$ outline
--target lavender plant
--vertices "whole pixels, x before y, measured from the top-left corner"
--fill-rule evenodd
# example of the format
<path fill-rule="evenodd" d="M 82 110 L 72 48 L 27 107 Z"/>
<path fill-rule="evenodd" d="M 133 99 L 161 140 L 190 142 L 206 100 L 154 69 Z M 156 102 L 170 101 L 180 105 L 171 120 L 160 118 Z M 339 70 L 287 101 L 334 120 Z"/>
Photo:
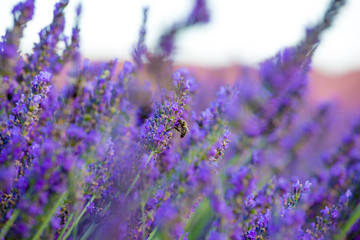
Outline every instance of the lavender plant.
<path fill-rule="evenodd" d="M 226 85 L 219 88 L 216 97 L 210 102 L 204 101 L 203 94 L 211 88 L 186 69 L 173 69 L 176 36 L 190 27 L 209 21 L 210 15 L 205 0 L 194 0 L 194 6 L 187 18 L 176 23 L 160 37 L 158 48 L 152 51 L 145 44 L 147 18 L 152 9 L 144 8 L 139 38 L 132 51 L 133 62 L 125 61 L 120 68 L 116 59 L 105 64 L 82 59 L 79 49 L 81 6 L 76 9 L 76 19 L 71 36 L 64 36 L 64 11 L 70 1 L 61 0 L 55 5 L 53 21 L 39 33 L 40 41 L 34 45 L 33 53 L 22 55 L 19 48 L 23 32 L 34 13 L 34 1 L 27 0 L 16 5 L 12 11 L 14 26 L 7 30 L 0 43 L 0 231 L 0 239 L 252 239 L 357 239 L 360 234 L 360 159 L 359 144 L 360 122 L 356 118 L 351 128 L 334 116 L 339 109 L 331 104 L 316 106 L 309 104 L 306 97 L 312 56 L 320 42 L 320 36 L 331 24 L 346 0 L 332 0 L 321 21 L 306 31 L 305 38 L 298 45 L 286 49 L 260 64 L 256 75 L 242 75 L 232 86 Z M 155 78 L 150 87 L 143 84 L 144 72 Z M 62 87 L 56 87 L 55 81 L 62 81 Z M 346 131 L 336 131 L 340 125 Z"/>

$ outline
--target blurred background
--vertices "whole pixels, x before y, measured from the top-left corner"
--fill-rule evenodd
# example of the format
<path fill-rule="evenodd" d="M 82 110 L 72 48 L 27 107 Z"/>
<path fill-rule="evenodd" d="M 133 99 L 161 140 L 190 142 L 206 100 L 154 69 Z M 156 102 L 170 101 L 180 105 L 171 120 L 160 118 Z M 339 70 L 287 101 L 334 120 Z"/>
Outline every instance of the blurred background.
<path fill-rule="evenodd" d="M 185 65 L 196 69 L 205 76 L 227 77 L 236 78 L 238 66 L 245 66 L 256 67 L 258 63 L 272 56 L 282 48 L 296 44 L 304 35 L 306 27 L 318 22 L 331 0 L 208 0 L 212 20 L 207 24 L 196 26 L 179 34 L 176 43 L 177 48 L 174 56 L 175 64 L 179 66 Z M 192 7 L 193 0 L 170 1 L 166 0 L 139 0 L 135 1 L 115 0 L 82 0 L 83 9 L 80 27 L 81 41 L 80 45 L 83 56 L 95 60 L 105 60 L 117 58 L 121 61 L 132 59 L 130 55 L 132 47 L 138 39 L 138 34 L 142 19 L 142 8 L 148 5 L 149 9 L 147 28 L 146 43 L 150 50 L 154 49 L 162 33 L 174 23 L 185 18 Z M 360 0 L 349 0 L 347 4 L 336 18 L 333 26 L 322 35 L 322 40 L 313 58 L 313 75 L 314 80 L 310 85 L 317 99 L 339 98 L 355 108 L 360 102 L 360 52 Z M 24 38 L 21 44 L 21 48 L 24 53 L 30 52 L 34 43 L 39 40 L 38 34 L 41 29 L 51 22 L 55 0 L 37 0 L 34 17 L 26 29 Z M 11 9 L 19 0 L 0 0 L 0 32 L 2 36 L 5 32 L 6 28 L 12 25 Z M 75 9 L 80 0 L 71 0 L 66 10 L 66 33 L 70 35 L 75 16 Z"/>
<path fill-rule="evenodd" d="M 232 0 L 209 0 L 209 7 L 211 14 L 211 23 L 195 27 L 179 35 L 175 60 L 180 63 L 192 64 L 204 66 L 224 66 L 235 63 L 241 63 L 247 65 L 253 65 L 273 55 L 283 47 L 293 45 L 303 37 L 305 28 L 318 20 L 322 15 L 330 1 L 326 0 Z M 162 0 L 139 0 L 135 1 L 115 0 L 87 0 L 83 2 L 83 13 L 81 21 L 81 43 L 83 55 L 88 58 L 107 59 L 117 58 L 122 59 L 130 59 L 130 51 L 132 46 L 138 38 L 138 32 L 142 19 L 142 8 L 147 5 L 150 9 L 148 19 L 148 30 L 146 41 L 149 47 L 155 46 L 161 33 L 175 22 L 186 17 L 192 6 L 193 1 L 189 0 L 174 1 Z M 360 68 L 360 0 L 349 0 L 347 4 L 337 18 L 332 28 L 324 34 L 321 44 L 314 56 L 313 66 L 323 71 L 334 73 L 340 73 Z M 34 18 L 25 31 L 24 39 L 21 46 L 24 52 L 30 52 L 33 45 L 38 39 L 38 33 L 44 26 L 51 22 L 55 0 L 37 0 Z M 12 23 L 11 9 L 19 0 L 0 0 L 0 30 L 1 36 Z M 75 8 L 79 1 L 72 0 L 66 11 L 66 22 L 67 33 L 70 33 L 73 24 Z"/>

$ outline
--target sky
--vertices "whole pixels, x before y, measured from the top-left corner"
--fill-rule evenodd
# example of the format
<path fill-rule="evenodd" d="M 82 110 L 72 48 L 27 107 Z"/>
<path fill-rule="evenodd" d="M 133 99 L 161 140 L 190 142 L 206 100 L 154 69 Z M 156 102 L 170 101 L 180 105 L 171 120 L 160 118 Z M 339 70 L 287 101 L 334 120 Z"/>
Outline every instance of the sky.
<path fill-rule="evenodd" d="M 321 18 L 330 0 L 208 0 L 211 17 L 211 22 L 205 25 L 197 26 L 182 33 L 178 36 L 176 44 L 177 48 L 174 58 L 177 63 L 214 67 L 240 63 L 252 66 L 270 57 L 283 48 L 294 45 L 303 38 L 305 29 Z M 142 18 L 142 7 L 149 6 L 146 42 L 150 49 L 154 49 L 162 32 L 176 22 L 187 16 L 193 4 L 193 0 L 83 0 L 83 13 L 80 26 L 81 30 L 81 50 L 85 58 L 105 60 L 115 58 L 122 60 L 129 60 L 132 47 L 137 40 Z M 353 70 L 360 69 L 360 0 L 348 0 L 348 4 L 341 10 L 332 27 L 322 35 L 321 43 L 313 58 L 313 67 L 320 70 L 331 73 L 341 73 Z M 28 25 L 21 43 L 21 51 L 30 53 L 34 43 L 38 41 L 38 33 L 45 26 L 51 22 L 55 0 L 36 0 L 36 6 L 34 18 Z M 0 34 L 4 35 L 6 28 L 12 26 L 11 8 L 19 1 L 15 0 L 0 0 Z M 66 10 L 66 33 L 70 36 L 76 6 L 81 1 L 71 0 Z"/>

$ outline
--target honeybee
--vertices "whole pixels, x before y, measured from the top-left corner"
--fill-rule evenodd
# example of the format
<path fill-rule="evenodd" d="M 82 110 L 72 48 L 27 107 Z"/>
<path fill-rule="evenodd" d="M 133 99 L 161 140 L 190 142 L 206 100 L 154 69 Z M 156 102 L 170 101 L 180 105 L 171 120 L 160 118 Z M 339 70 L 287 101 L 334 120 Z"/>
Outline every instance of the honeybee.
<path fill-rule="evenodd" d="M 181 138 L 185 137 L 185 136 L 189 131 L 188 127 L 187 126 L 187 122 L 185 120 L 181 119 L 179 119 L 175 125 L 174 127 L 179 133 L 180 131 L 180 134 Z"/>

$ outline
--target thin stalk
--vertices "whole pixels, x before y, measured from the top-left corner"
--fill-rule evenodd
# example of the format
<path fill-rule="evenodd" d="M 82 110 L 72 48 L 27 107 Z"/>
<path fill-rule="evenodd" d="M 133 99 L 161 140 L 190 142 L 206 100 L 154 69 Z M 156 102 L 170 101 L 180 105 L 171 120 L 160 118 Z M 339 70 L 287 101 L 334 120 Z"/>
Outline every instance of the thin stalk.
<path fill-rule="evenodd" d="M 143 198 L 141 204 L 142 220 L 142 240 L 146 240 L 145 233 L 145 202 Z"/>
<path fill-rule="evenodd" d="M 83 236 L 82 236 L 80 240 L 86 240 L 89 235 L 92 234 L 92 233 L 96 228 L 98 225 L 99 224 L 95 224 L 93 223 L 87 230 Z"/>
<path fill-rule="evenodd" d="M 72 239 L 77 239 L 77 236 L 76 238 L 78 229 L 78 223 L 74 228 L 72 232 Z"/>
<path fill-rule="evenodd" d="M 12 214 L 10 219 L 6 222 L 1 231 L 0 235 L 0 239 L 4 239 L 6 235 L 19 215 L 20 212 L 19 209 L 16 209 Z"/>
<path fill-rule="evenodd" d="M 140 172 L 138 172 L 136 176 L 128 189 L 125 195 L 125 199 L 127 197 L 133 188 L 140 176 Z M 147 165 L 153 156 L 155 152 L 153 151 L 152 150 L 146 162 L 146 166 Z"/>
<path fill-rule="evenodd" d="M 60 234 L 58 238 L 59 239 L 61 240 L 63 236 L 64 235 L 66 230 L 72 219 L 74 215 L 75 214 L 71 213 L 67 220 L 67 221 Z"/>
<path fill-rule="evenodd" d="M 91 199 L 86 205 L 80 214 L 76 219 L 70 228 L 67 232 L 63 239 L 64 240 L 66 240 L 70 235 L 75 226 L 77 226 L 82 217 L 85 213 L 87 208 L 90 204 L 95 198 L 95 197 L 94 195 Z"/>
<path fill-rule="evenodd" d="M 138 180 L 140 176 L 140 172 L 139 171 L 131 184 L 128 189 L 125 195 L 125 198 L 127 198 L 127 197 L 131 191 Z M 98 224 L 92 223 L 81 239 L 84 237 L 86 237 L 92 232 L 97 225 Z M 155 153 L 155 151 L 151 151 L 151 152 L 148 158 L 147 157 L 146 165 L 147 165 Z M 108 210 L 111 204 L 111 202 L 110 201 L 104 209 L 104 212 Z M 116 197 L 121 193 L 119 192 L 117 192 Z M 63 239 L 66 240 L 66 239 L 67 238 Z M 83 238 L 85 239 L 87 238 Z M 86 210 L 86 207 L 85 208 Z"/>
<path fill-rule="evenodd" d="M 349 231 L 356 222 L 360 217 L 360 202 L 356 207 L 353 213 L 345 224 L 341 231 L 338 235 L 335 236 L 335 239 L 338 240 L 344 239 L 344 238 Z"/>
<path fill-rule="evenodd" d="M 140 176 L 140 173 L 137 173 L 137 174 L 130 186 L 125 194 L 125 198 L 128 196 L 131 191 L 138 180 Z"/>
<path fill-rule="evenodd" d="M 158 227 L 154 227 L 156 228 L 152 231 L 147 240 L 152 240 L 157 232 L 158 231 Z"/>
<path fill-rule="evenodd" d="M 48 225 L 50 221 L 54 214 L 55 214 L 56 210 L 65 198 L 67 197 L 68 193 L 66 192 L 61 195 L 57 202 L 50 210 L 46 215 L 46 217 L 45 219 L 38 229 L 38 230 L 32 238 L 32 240 L 36 240 L 40 238 L 41 235 Z"/>

